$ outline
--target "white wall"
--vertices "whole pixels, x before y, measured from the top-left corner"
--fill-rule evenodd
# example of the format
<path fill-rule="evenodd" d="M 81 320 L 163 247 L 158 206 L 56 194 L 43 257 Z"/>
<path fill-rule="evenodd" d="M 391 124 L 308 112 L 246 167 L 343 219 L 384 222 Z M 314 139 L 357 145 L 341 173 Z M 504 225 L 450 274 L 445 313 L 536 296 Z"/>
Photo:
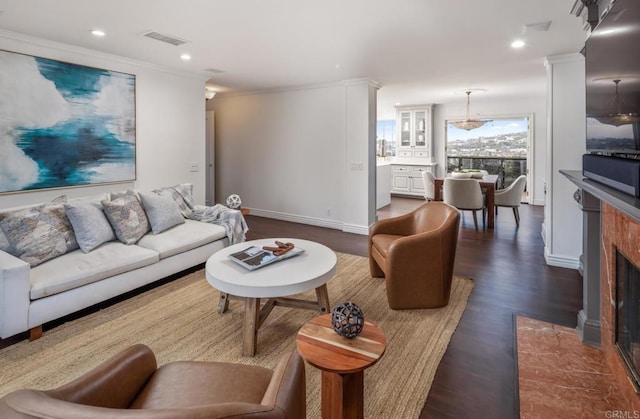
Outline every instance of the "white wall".
<path fill-rule="evenodd" d="M 135 182 L 108 185 L 67 188 L 0 195 L 0 208 L 5 208 L 43 202 L 62 194 L 73 197 L 132 188 L 143 190 L 186 182 L 193 183 L 195 199 L 199 203 L 204 203 L 205 187 L 205 123 L 204 78 L 200 75 L 174 72 L 160 67 L 124 58 L 0 30 L 0 49 L 127 73 L 136 75 L 136 146 L 137 178 Z M 199 164 L 200 171 L 190 172 L 192 162 Z"/>
<path fill-rule="evenodd" d="M 216 96 L 208 107 L 216 111 L 216 201 L 223 202 L 230 193 L 240 194 L 244 205 L 256 215 L 322 226 L 366 234 L 373 220 L 369 206 L 375 207 L 375 189 L 370 188 L 370 179 L 375 177 L 375 156 L 371 157 L 375 141 L 375 90 L 367 79 L 325 85 L 233 96 Z M 361 162 L 362 168 L 353 168 Z"/>
<path fill-rule="evenodd" d="M 528 190 L 530 194 L 530 204 L 544 205 L 544 196 L 543 185 L 546 166 L 546 92 L 542 91 L 537 95 L 523 96 L 514 98 L 502 99 L 484 99 L 481 94 L 471 95 L 471 113 L 480 117 L 501 117 L 524 116 L 532 117 L 533 125 L 533 137 L 530 161 L 530 179 L 533 179 L 533 185 L 528 185 Z M 437 163 L 438 176 L 444 176 L 446 168 L 444 149 L 445 141 L 445 120 L 450 119 L 464 119 L 466 112 L 466 101 L 461 99 L 453 103 L 437 104 L 434 108 L 434 156 Z"/>

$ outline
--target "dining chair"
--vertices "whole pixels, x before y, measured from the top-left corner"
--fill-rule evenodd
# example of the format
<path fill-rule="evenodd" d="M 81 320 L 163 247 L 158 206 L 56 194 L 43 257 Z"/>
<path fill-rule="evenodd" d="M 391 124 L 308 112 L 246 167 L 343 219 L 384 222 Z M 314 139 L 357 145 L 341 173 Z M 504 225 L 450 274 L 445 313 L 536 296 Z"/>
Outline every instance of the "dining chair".
<path fill-rule="evenodd" d="M 424 196 L 427 201 L 433 201 L 435 198 L 435 184 L 434 186 L 435 176 L 429 171 L 425 169 L 422 173 L 422 177 L 424 184 Z"/>
<path fill-rule="evenodd" d="M 526 175 L 521 175 L 508 187 L 504 189 L 496 191 L 494 201 L 496 216 L 498 213 L 498 207 L 512 207 L 517 226 L 519 226 L 520 217 L 519 214 L 519 209 L 526 184 Z"/>
<path fill-rule="evenodd" d="M 473 215 L 475 229 L 478 230 L 478 225 L 476 211 L 482 210 L 482 214 L 483 228 L 485 225 L 486 201 L 478 181 L 473 179 L 465 179 L 445 178 L 443 185 L 443 201 L 455 207 L 459 210 L 467 210 L 472 211 Z"/>

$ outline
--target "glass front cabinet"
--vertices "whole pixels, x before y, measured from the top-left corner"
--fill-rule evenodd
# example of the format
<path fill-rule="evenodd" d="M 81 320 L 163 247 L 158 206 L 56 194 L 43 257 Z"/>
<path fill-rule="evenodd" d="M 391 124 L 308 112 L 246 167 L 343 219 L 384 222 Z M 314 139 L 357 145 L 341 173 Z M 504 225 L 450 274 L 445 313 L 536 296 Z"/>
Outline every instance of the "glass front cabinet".
<path fill-rule="evenodd" d="M 398 136 L 399 139 L 396 156 L 402 158 L 410 158 L 423 159 L 431 161 L 432 153 L 432 109 L 433 105 L 419 105 L 415 106 L 397 106 L 397 126 L 399 131 Z"/>

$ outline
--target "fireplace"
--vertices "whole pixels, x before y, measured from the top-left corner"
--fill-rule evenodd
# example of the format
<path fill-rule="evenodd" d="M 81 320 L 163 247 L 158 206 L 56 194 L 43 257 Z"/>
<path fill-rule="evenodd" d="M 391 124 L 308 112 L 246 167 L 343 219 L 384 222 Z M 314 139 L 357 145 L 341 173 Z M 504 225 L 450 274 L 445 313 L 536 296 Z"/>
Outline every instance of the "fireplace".
<path fill-rule="evenodd" d="M 615 310 L 616 314 L 615 325 L 615 345 L 628 371 L 630 380 L 635 387 L 636 391 L 640 390 L 640 270 L 620 251 L 616 249 L 616 287 Z"/>
<path fill-rule="evenodd" d="M 583 253 L 585 257 L 585 277 L 583 305 L 589 308 L 595 293 L 600 304 L 599 316 L 600 347 L 624 398 L 629 401 L 629 410 L 640 412 L 640 272 L 640 200 L 585 179 L 580 171 L 561 171 L 565 176 L 582 189 L 582 194 L 590 200 L 599 202 L 600 212 L 599 217 L 595 210 L 585 211 L 583 222 L 584 233 Z M 587 316 L 584 323 L 586 327 L 591 318 Z M 599 278 L 599 284 L 592 283 Z"/>

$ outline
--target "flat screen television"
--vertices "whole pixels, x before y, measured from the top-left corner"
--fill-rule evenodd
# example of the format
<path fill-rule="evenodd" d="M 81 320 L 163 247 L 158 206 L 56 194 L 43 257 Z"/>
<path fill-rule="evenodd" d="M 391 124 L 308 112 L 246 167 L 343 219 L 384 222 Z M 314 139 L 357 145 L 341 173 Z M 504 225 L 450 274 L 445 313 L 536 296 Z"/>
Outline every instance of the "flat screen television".
<path fill-rule="evenodd" d="M 640 0 L 616 0 L 611 6 L 585 43 L 586 97 L 586 147 L 588 153 L 607 155 L 631 159 L 640 159 Z"/>

